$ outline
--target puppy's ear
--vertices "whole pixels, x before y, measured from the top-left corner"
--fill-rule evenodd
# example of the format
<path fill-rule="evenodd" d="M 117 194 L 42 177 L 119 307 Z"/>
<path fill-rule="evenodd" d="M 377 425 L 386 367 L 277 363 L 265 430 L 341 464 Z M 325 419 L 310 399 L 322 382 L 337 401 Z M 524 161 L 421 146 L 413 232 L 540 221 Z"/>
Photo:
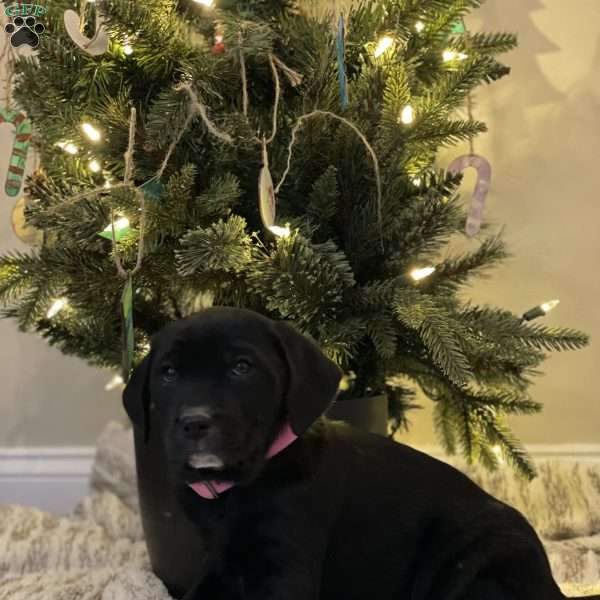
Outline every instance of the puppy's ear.
<path fill-rule="evenodd" d="M 144 433 L 144 442 L 148 442 L 149 432 L 149 405 L 150 401 L 149 386 L 149 381 L 150 369 L 152 361 L 152 353 L 151 351 L 133 371 L 129 380 L 123 392 L 123 405 L 133 425 L 141 429 Z"/>
<path fill-rule="evenodd" d="M 288 325 L 282 322 L 276 322 L 275 327 L 288 367 L 289 378 L 286 399 L 286 405 L 292 429 L 296 435 L 301 436 L 317 418 L 324 413 L 335 398 L 342 372 L 336 364 L 325 356 L 316 344 Z"/>

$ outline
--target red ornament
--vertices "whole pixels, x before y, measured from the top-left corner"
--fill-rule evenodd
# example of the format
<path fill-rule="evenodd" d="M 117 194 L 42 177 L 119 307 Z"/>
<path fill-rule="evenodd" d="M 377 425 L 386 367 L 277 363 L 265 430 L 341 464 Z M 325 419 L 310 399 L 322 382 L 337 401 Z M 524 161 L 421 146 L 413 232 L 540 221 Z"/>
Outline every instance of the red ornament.
<path fill-rule="evenodd" d="M 222 35 L 219 35 L 215 36 L 215 43 L 213 47 L 212 48 L 212 53 L 215 55 L 224 53 L 226 49 L 223 41 L 223 37 Z"/>

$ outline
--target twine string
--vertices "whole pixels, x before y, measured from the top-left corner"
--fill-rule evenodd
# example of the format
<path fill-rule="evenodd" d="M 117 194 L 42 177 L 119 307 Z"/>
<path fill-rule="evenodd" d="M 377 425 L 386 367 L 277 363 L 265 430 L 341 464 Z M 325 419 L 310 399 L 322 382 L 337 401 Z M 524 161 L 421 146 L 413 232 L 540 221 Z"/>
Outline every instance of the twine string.
<path fill-rule="evenodd" d="M 272 127 L 272 133 L 270 137 L 266 140 L 266 144 L 270 144 L 276 137 L 277 131 L 278 112 L 281 90 L 281 86 L 280 81 L 274 59 L 273 54 L 269 53 L 268 57 L 275 84 L 275 96 L 273 112 Z"/>
<path fill-rule="evenodd" d="M 248 95 L 247 78 L 245 60 L 243 49 L 243 36 L 241 30 L 238 33 L 239 56 L 241 73 L 242 84 L 243 100 L 243 113 L 246 117 L 248 113 L 249 99 Z"/>
<path fill-rule="evenodd" d="M 182 83 L 177 85 L 175 89 L 178 91 L 186 91 L 190 99 L 190 112 L 194 115 L 198 113 L 211 134 L 216 137 L 227 143 L 232 144 L 233 140 L 229 134 L 218 129 L 214 123 L 209 119 L 206 107 L 193 90 L 191 83 Z M 191 119 L 186 120 L 186 125 L 191 124 Z"/>
<path fill-rule="evenodd" d="M 382 205 L 382 188 L 379 164 L 377 156 L 371 145 L 361 131 L 350 121 L 332 112 L 323 110 L 316 110 L 300 116 L 293 127 L 290 141 L 288 147 L 287 165 L 281 178 L 275 189 L 277 194 L 284 183 L 291 168 L 291 161 L 293 152 L 293 148 L 296 142 L 298 132 L 303 123 L 309 119 L 319 116 L 324 116 L 333 118 L 343 123 L 352 129 L 361 140 L 368 151 L 372 159 L 374 168 L 377 191 L 377 210 L 379 231 L 382 250 L 383 250 L 383 228 Z"/>
<path fill-rule="evenodd" d="M 136 196 L 140 197 L 141 212 L 140 217 L 140 235 L 138 245 L 138 253 L 136 265 L 130 274 L 123 267 L 119 248 L 116 240 L 114 212 L 114 207 L 111 201 L 111 227 L 113 250 L 116 268 L 119 276 L 123 279 L 127 279 L 130 275 L 132 276 L 140 270 L 143 260 L 144 236 L 145 206 L 144 195 L 136 189 Z M 134 169 L 134 152 L 136 125 L 136 110 L 133 106 L 131 110 L 129 128 L 129 138 L 127 150 L 124 154 L 125 168 L 123 187 L 133 187 L 131 182 Z"/>
<path fill-rule="evenodd" d="M 465 49 L 468 50 L 472 49 L 472 43 L 471 45 L 470 35 L 465 23 L 464 19 L 461 19 L 464 28 L 464 32 L 463 37 L 465 45 Z M 467 95 L 467 109 L 469 121 L 473 121 L 473 101 L 471 91 Z M 470 136 L 469 140 L 469 144 L 470 154 L 473 155 L 475 154 L 474 138 Z"/>

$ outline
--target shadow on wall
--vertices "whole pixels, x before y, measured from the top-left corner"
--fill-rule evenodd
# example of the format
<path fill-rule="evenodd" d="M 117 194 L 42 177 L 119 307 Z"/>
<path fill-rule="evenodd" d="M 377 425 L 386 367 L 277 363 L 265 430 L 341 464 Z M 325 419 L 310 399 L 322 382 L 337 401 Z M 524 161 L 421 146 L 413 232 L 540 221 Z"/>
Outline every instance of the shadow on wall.
<path fill-rule="evenodd" d="M 508 423 L 519 438 L 528 443 L 600 442 L 597 368 L 600 360 L 597 341 L 600 337 L 600 281 L 596 276 L 600 259 L 600 208 L 596 178 L 600 125 L 600 36 L 589 24 L 600 22 L 600 3 L 595 0 L 576 0 L 568 3 L 557 0 L 489 0 L 467 20 L 470 31 L 511 31 L 519 34 L 519 48 L 504 57 L 512 69 L 510 77 L 475 91 L 474 117 L 488 123 L 489 132 L 475 139 L 475 151 L 489 159 L 493 169 L 492 185 L 485 212 L 486 223 L 506 226 L 505 237 L 512 258 L 490 272 L 490 279 L 476 280 L 465 296 L 478 303 L 504 307 L 518 314 L 544 301 L 560 297 L 560 307 L 538 323 L 545 326 L 566 325 L 586 331 L 592 338 L 591 346 L 582 351 L 556 354 L 542 365 L 546 375 L 536 378 L 531 396 L 545 407 L 539 415 L 510 417 Z M 429 400 L 421 399 L 427 409 L 413 416 L 414 430 L 402 440 L 411 443 L 435 443 Z M 444 168 L 456 157 L 468 152 L 468 145 L 446 149 L 437 163 Z M 475 179 L 468 170 L 460 192 L 465 202 L 469 203 Z M 461 241 L 457 250 L 476 247 L 477 240 Z"/>

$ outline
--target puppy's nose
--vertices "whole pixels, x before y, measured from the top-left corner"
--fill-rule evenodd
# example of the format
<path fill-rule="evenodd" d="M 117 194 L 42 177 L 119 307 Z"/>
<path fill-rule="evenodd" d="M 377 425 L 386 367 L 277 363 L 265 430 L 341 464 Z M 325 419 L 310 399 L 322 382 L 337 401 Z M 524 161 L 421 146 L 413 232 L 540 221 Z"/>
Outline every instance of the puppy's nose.
<path fill-rule="evenodd" d="M 212 425 L 212 418 L 204 415 L 198 415 L 196 416 L 185 417 L 180 420 L 181 429 L 185 438 L 191 440 L 199 440 L 207 434 Z"/>

